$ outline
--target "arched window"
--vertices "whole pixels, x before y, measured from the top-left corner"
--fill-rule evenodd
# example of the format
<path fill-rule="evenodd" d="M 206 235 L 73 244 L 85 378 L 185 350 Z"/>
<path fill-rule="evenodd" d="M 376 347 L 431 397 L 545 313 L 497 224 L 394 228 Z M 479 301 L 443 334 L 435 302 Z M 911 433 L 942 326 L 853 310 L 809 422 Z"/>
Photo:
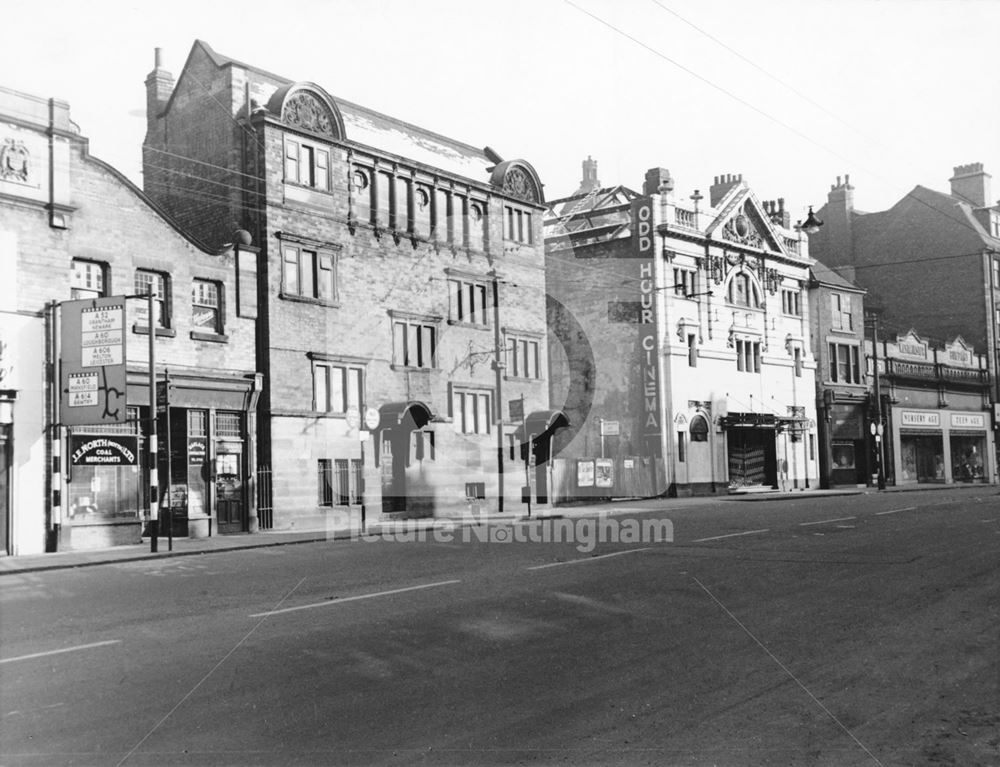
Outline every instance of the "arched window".
<path fill-rule="evenodd" d="M 691 423 L 689 429 L 691 442 L 706 442 L 708 439 L 709 426 L 707 421 L 704 416 L 698 415 L 691 419 Z"/>
<path fill-rule="evenodd" d="M 754 280 L 745 272 L 738 272 L 730 281 L 727 294 L 728 301 L 733 304 L 755 308 L 760 308 L 761 304 L 760 291 Z"/>

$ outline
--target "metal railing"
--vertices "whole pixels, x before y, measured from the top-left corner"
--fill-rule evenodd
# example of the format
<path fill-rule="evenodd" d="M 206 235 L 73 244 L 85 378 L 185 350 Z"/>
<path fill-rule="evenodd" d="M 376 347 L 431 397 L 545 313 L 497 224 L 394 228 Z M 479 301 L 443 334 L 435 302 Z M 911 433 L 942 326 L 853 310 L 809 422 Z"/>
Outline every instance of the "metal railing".
<path fill-rule="evenodd" d="M 260 466 L 257 471 L 257 511 L 259 527 L 262 530 L 269 530 L 273 528 L 273 496 L 272 471 L 270 467 Z"/>

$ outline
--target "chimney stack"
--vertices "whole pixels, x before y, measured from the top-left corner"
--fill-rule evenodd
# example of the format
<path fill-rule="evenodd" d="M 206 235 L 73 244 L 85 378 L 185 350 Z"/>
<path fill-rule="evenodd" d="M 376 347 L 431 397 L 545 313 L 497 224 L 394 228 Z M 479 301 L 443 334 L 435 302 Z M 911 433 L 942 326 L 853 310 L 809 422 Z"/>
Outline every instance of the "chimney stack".
<path fill-rule="evenodd" d="M 588 158 L 582 162 L 583 175 L 580 187 L 577 193 L 585 193 L 601 187 L 597 174 L 597 161 L 593 160 L 589 154 Z"/>
<path fill-rule="evenodd" d="M 954 167 L 954 174 L 950 180 L 952 196 L 957 197 L 977 208 L 988 207 L 991 194 L 991 175 L 985 172 L 982 163 L 972 163 Z"/>
<path fill-rule="evenodd" d="M 172 74 L 162 66 L 162 49 L 158 47 L 154 49 L 154 69 L 147 77 L 145 82 L 147 97 L 147 131 L 152 132 L 156 122 L 170 97 L 174 87 L 174 79 Z"/>
<path fill-rule="evenodd" d="M 668 169 L 662 168 L 653 168 L 646 171 L 643 189 L 643 195 L 663 194 L 672 191 L 674 187 L 674 183 L 672 178 Z"/>
<path fill-rule="evenodd" d="M 713 183 L 710 188 L 709 201 L 710 207 L 716 207 L 725 195 L 742 182 L 742 174 L 726 174 L 722 176 L 716 176 Z"/>

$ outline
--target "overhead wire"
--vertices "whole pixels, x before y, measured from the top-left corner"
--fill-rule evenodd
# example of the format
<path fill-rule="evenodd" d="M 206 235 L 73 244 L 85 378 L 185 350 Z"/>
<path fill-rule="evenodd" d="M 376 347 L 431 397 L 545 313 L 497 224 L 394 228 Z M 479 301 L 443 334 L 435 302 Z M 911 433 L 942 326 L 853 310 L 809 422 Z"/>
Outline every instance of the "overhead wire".
<path fill-rule="evenodd" d="M 598 15 L 582 7 L 571 0 L 563 0 L 566 4 L 596 21 L 623 37 L 746 107 L 837 158 L 853 164 L 852 160 L 839 152 L 815 140 L 787 123 L 705 77 L 659 50 L 647 44 Z M 651 0 L 658 6 L 677 17 L 718 44 L 731 51 L 741 59 L 791 90 L 797 95 L 829 114 L 834 114 L 815 101 L 757 65 L 742 54 L 706 32 L 665 6 L 657 0 Z M 862 170 L 883 181 L 889 181 L 883 175 L 858 164 Z M 966 221 L 953 220 L 966 228 L 978 233 L 977 229 Z M 947 215 L 929 204 L 928 207 L 942 215 Z M 837 119 L 849 127 L 854 127 L 839 117 Z M 926 205 L 925 201 L 915 197 L 919 202 Z M 912 191 L 905 196 L 913 196 Z"/>
<path fill-rule="evenodd" d="M 820 144 L 788 124 L 729 91 L 596 15 L 569 0 L 564 2 L 696 78 L 799 136 L 834 154 L 834 150 Z M 221 180 L 182 171 L 176 168 L 145 162 L 146 168 L 192 179 L 218 187 L 220 193 L 214 195 L 205 190 L 184 189 L 185 196 L 209 202 L 230 204 L 232 200 L 230 196 L 223 194 L 222 189 L 243 194 L 247 191 L 244 187 Z M 210 169 L 218 170 L 233 177 L 257 181 L 258 176 L 244 171 L 181 155 L 165 149 L 144 145 L 143 149 Z M 748 58 L 687 20 L 657 0 L 651 0 L 658 6 L 733 53 L 750 65 L 755 67 L 819 108 L 829 111 L 757 65 Z M 213 105 L 219 109 L 230 119 L 259 147 L 263 146 L 257 133 L 228 110 L 202 81 L 188 71 L 187 75 L 207 94 Z M 551 254 L 546 258 L 589 270 L 593 274 L 606 274 L 606 269 L 584 264 L 578 259 L 571 262 Z M 909 196 L 936 212 L 963 226 L 976 231 L 966 220 L 952 217 L 911 193 Z M 147 187 L 170 191 L 170 185 L 147 178 L 144 183 Z M 522 266 L 538 267 L 537 261 L 529 257 L 519 259 Z M 243 201 L 242 209 L 258 213 L 265 212 L 260 206 L 248 205 Z M 605 280 L 599 283 L 608 289 L 621 287 Z M 508 253 L 504 256 L 508 263 L 517 261 L 518 257 Z M 349 224 L 346 219 L 326 216 L 336 223 Z M 925 259 L 906 259 L 892 263 L 914 263 Z M 876 268 L 878 264 L 861 268 Z"/>
<path fill-rule="evenodd" d="M 867 140 L 884 148 L 892 148 L 877 139 L 869 135 L 846 120 L 842 116 L 831 110 L 794 86 L 761 66 L 742 53 L 683 16 L 675 10 L 669 7 L 659 0 L 650 1 L 665 12 L 670 14 L 702 35 L 726 50 L 773 81 L 779 84 L 793 94 L 855 132 Z"/>

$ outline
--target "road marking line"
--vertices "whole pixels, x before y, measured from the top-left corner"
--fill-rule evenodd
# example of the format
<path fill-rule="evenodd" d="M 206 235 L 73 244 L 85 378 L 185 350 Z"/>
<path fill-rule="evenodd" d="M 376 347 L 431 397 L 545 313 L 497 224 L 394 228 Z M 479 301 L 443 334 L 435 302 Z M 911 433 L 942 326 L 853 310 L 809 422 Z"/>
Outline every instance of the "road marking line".
<path fill-rule="evenodd" d="M 99 642 L 76 646 L 55 650 L 24 655 L 4 659 L 0 659 L 0 664 L 8 663 L 36 658 L 71 652 L 119 643 L 123 640 L 109 640 Z"/>
<path fill-rule="evenodd" d="M 559 566 L 576 564 L 584 562 L 589 562 L 601 559 L 620 556 L 650 550 L 655 547 L 644 547 L 640 548 L 583 558 L 527 567 L 526 570 L 537 570 L 555 567 Z"/>
<path fill-rule="evenodd" d="M 877 765 L 884 767 L 883 763 L 840 721 L 834 713 L 827 707 L 796 677 L 788 667 L 769 650 L 757 636 L 753 634 L 747 626 L 742 622 L 696 577 L 691 576 L 696 583 L 785 673 L 849 736 Z"/>
<path fill-rule="evenodd" d="M 691 541 L 695 543 L 711 541 L 724 539 L 733 537 L 764 533 L 769 532 L 769 529 L 761 529 L 759 530 L 754 530 L 704 538 Z"/>
<path fill-rule="evenodd" d="M 826 524 L 837 522 L 846 521 L 856 519 L 856 516 L 847 516 L 847 517 L 824 520 L 819 521 L 807 522 L 799 523 L 800 526 L 806 526 Z"/>
<path fill-rule="evenodd" d="M 249 617 L 264 617 L 320 607 L 324 607 L 354 601 L 402 593 L 460 583 L 460 580 L 450 580 L 437 582 L 379 592 L 335 599 L 258 613 L 250 615 Z"/>
<path fill-rule="evenodd" d="M 904 511 L 914 510 L 918 507 L 913 507 L 908 507 L 878 512 L 876 512 L 876 515 L 885 515 L 892 514 Z"/>

